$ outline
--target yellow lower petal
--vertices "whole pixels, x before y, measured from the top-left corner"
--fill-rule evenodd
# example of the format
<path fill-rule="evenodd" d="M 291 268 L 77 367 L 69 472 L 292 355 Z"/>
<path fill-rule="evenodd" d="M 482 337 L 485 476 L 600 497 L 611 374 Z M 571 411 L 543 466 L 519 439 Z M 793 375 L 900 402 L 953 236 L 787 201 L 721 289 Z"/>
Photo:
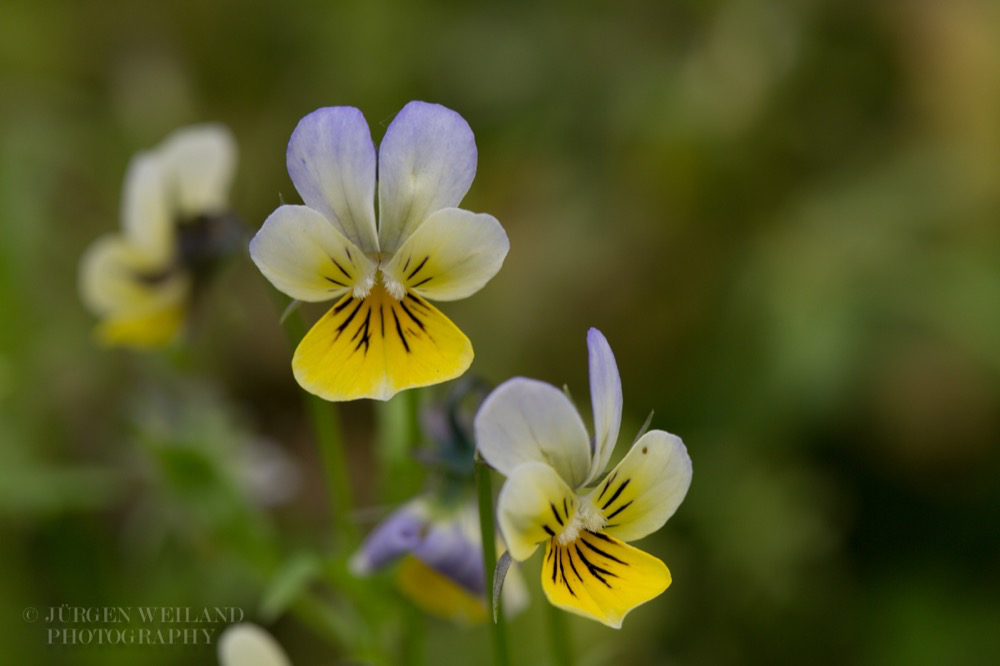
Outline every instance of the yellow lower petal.
<path fill-rule="evenodd" d="M 397 573 L 397 584 L 404 595 L 424 611 L 441 618 L 468 624 L 482 623 L 486 618 L 486 605 L 484 599 L 471 593 L 461 586 L 413 556 L 407 556 L 401 563 Z"/>
<path fill-rule="evenodd" d="M 140 315 L 108 317 L 98 324 L 95 333 L 101 343 L 108 346 L 119 346 L 140 349 L 148 349 L 166 346 L 176 338 L 185 319 L 186 309 L 185 304 L 178 304 L 173 306 Z"/>
<path fill-rule="evenodd" d="M 542 571 L 542 586 L 550 602 L 562 609 L 596 620 L 614 628 L 619 628 L 628 612 L 662 593 L 671 583 L 670 572 L 662 561 L 640 550 L 600 533 L 582 532 L 577 540 L 561 546 L 554 539 L 549 539 Z"/>
<path fill-rule="evenodd" d="M 409 294 L 397 301 L 378 283 L 365 299 L 357 299 L 350 295 L 343 298 L 316 323 L 299 344 L 292 361 L 294 376 L 303 388 L 327 400 L 338 401 L 368 398 L 386 400 L 400 390 L 439 383 L 460 376 L 472 363 L 473 353 L 470 341 L 447 317 L 420 297 Z"/>

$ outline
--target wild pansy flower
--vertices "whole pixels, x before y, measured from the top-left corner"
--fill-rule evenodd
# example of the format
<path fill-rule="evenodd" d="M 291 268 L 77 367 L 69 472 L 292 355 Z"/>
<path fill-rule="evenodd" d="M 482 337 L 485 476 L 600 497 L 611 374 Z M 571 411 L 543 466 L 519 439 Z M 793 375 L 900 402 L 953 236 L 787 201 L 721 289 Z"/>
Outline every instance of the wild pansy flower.
<path fill-rule="evenodd" d="M 104 344 L 145 348 L 164 346 L 176 337 L 185 319 L 196 279 L 231 242 L 233 223 L 226 201 L 236 162 L 236 145 L 229 131 L 221 125 L 207 124 L 176 130 L 157 148 L 134 156 L 125 176 L 121 209 L 121 233 L 107 235 L 96 240 L 83 255 L 80 267 L 80 290 L 84 304 L 101 319 L 95 333 Z"/>
<path fill-rule="evenodd" d="M 392 513 L 370 533 L 351 561 L 352 571 L 358 575 L 367 575 L 399 563 L 396 573 L 396 585 L 415 605 L 434 615 L 464 623 L 481 622 L 488 616 L 482 544 L 477 506 L 472 492 L 474 445 L 472 434 L 472 418 L 485 393 L 483 384 L 467 376 L 451 385 L 443 399 L 428 405 L 421 411 L 421 424 L 431 446 L 417 454 L 419 460 L 429 467 L 428 491 L 411 500 Z M 507 612 L 517 612 L 528 604 L 524 582 L 515 572 L 504 591 L 504 601 Z M 502 552 L 505 548 L 498 538 L 497 551 Z"/>
<path fill-rule="evenodd" d="M 368 575 L 400 562 L 396 575 L 396 583 L 401 592 L 422 610 L 442 618 L 468 624 L 482 622 L 488 617 L 488 611 L 481 539 L 476 505 L 472 500 L 453 504 L 439 502 L 428 496 L 419 496 L 394 512 L 370 533 L 351 561 L 351 569 L 357 575 Z M 516 575 L 508 577 L 504 592 L 504 603 L 508 613 L 517 613 L 527 605 L 527 594 L 522 580 Z"/>
<path fill-rule="evenodd" d="M 478 158 L 470 126 L 457 113 L 439 105 L 411 101 L 389 125 L 377 153 L 361 111 L 352 107 L 324 107 L 302 118 L 292 135 L 287 150 L 287 170 L 305 205 L 283 205 L 273 211 L 250 244 L 251 257 L 268 280 L 279 290 L 299 301 L 338 301 L 310 330 L 297 347 L 292 362 L 294 377 L 303 388 L 327 400 L 387 399 L 400 390 L 439 383 L 460 375 L 470 366 L 474 354 L 469 339 L 427 300 L 449 301 L 464 298 L 478 291 L 500 268 L 510 244 L 497 219 L 457 208 L 473 181 Z M 375 213 L 377 169 L 378 225 Z"/>
<path fill-rule="evenodd" d="M 217 647 L 220 666 L 291 666 L 290 660 L 275 639 L 261 627 L 251 623 L 239 623 L 228 626 L 219 637 Z"/>
<path fill-rule="evenodd" d="M 591 328 L 588 335 L 591 398 L 594 417 L 594 437 L 589 438 L 581 417 L 563 391 L 549 384 L 525 378 L 510 379 L 489 395 L 475 418 L 477 446 L 485 461 L 507 477 L 498 497 L 498 521 L 512 557 L 520 562 L 528 558 L 542 541 L 546 543 L 541 584 L 551 604 L 618 629 L 628 611 L 662 593 L 671 583 L 670 573 L 662 561 L 624 542 L 639 539 L 659 529 L 676 510 L 689 489 L 692 467 L 682 439 L 661 430 L 652 430 L 639 437 L 625 457 L 605 478 L 597 482 L 609 461 L 619 433 L 622 409 L 621 379 L 609 344 L 600 332 Z"/>

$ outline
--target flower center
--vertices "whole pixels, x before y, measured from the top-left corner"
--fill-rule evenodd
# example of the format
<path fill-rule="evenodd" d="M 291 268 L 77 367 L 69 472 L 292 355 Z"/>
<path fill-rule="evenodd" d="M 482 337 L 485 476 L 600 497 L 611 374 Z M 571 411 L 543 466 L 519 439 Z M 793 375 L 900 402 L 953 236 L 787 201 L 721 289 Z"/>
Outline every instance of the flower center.
<path fill-rule="evenodd" d="M 406 289 L 400 281 L 388 277 L 382 269 L 382 265 L 388 262 L 391 258 L 381 253 L 369 256 L 376 264 L 375 269 L 367 275 L 359 278 L 353 289 L 353 297 L 360 299 L 366 298 L 376 284 L 381 284 L 389 295 L 399 302 L 406 296 Z"/>
<path fill-rule="evenodd" d="M 593 504 L 589 497 L 579 498 L 577 509 L 571 520 L 567 524 L 555 537 L 558 544 L 564 546 L 577 540 L 581 530 L 596 532 L 604 528 L 606 521 L 603 515 Z"/>

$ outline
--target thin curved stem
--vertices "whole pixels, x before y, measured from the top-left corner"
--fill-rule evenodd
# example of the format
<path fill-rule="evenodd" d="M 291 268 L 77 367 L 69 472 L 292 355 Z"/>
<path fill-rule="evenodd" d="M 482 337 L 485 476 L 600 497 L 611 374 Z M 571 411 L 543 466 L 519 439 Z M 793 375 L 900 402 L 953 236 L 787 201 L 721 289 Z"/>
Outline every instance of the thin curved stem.
<path fill-rule="evenodd" d="M 492 592 L 497 560 L 492 496 L 491 471 L 487 465 L 477 462 L 474 467 L 477 487 L 481 536 L 482 540 L 485 575 L 485 584 L 488 609 L 492 602 Z M 498 666 L 509 666 L 509 659 L 505 621 L 502 604 L 498 600 L 496 619 L 491 625 L 494 649 L 494 663 Z"/>

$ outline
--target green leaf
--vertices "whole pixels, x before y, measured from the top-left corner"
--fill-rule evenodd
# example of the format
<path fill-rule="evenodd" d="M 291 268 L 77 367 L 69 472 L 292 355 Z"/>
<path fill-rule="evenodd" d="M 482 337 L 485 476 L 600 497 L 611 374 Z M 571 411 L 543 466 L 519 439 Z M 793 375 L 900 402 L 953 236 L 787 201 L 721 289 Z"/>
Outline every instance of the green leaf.
<path fill-rule="evenodd" d="M 512 559 L 510 553 L 505 551 L 498 560 L 493 580 L 493 597 L 492 602 L 493 618 L 495 624 L 497 621 L 500 601 L 503 585 Z"/>

